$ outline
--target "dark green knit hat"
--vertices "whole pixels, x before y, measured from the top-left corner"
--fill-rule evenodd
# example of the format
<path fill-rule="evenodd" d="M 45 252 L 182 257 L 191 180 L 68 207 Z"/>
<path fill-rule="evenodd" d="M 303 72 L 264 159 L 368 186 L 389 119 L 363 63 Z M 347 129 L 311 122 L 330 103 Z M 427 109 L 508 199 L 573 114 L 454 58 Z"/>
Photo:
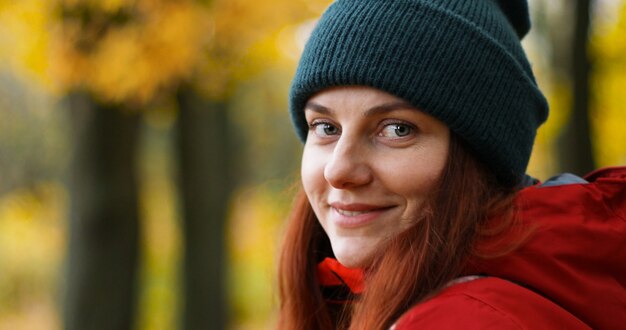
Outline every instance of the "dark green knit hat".
<path fill-rule="evenodd" d="M 313 32 L 303 52 L 290 92 L 290 112 L 299 137 L 304 141 L 309 130 L 302 110 L 309 98 L 319 91 L 332 86 L 349 85 L 363 85 L 377 88 L 404 99 L 416 107 L 445 122 L 452 131 L 465 140 L 483 162 L 492 168 L 503 183 L 510 185 L 518 183 L 522 178 L 528 163 L 537 128 L 547 117 L 548 105 L 537 85 L 520 41 L 530 28 L 527 3 L 521 0 L 337 0 L 324 13 Z"/>

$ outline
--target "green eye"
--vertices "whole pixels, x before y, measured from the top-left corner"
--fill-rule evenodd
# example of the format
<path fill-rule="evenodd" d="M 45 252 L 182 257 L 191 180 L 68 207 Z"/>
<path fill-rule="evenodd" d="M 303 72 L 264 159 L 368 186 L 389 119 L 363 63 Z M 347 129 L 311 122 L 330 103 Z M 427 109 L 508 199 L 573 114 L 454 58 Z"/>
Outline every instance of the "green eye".
<path fill-rule="evenodd" d="M 315 123 L 311 125 L 316 135 L 321 136 L 331 136 L 339 134 L 339 128 L 332 124 L 327 122 L 322 122 L 318 123 Z"/>
<path fill-rule="evenodd" d="M 410 126 L 405 124 L 397 123 L 393 123 L 395 124 L 390 124 L 385 126 L 382 131 L 380 135 L 386 137 L 396 138 L 400 137 L 404 137 L 409 135 L 413 132 L 413 128 Z"/>

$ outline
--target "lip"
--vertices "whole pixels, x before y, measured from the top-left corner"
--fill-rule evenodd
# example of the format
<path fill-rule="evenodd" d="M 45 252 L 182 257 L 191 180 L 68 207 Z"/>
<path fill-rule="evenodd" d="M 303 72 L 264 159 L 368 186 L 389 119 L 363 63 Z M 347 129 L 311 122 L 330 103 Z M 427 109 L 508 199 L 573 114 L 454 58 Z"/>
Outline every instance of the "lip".
<path fill-rule="evenodd" d="M 374 221 L 384 213 L 394 207 L 392 206 L 382 206 L 366 204 L 352 203 L 354 204 L 334 203 L 329 203 L 332 211 L 331 219 L 337 226 L 347 228 L 354 228 L 364 226 Z"/>

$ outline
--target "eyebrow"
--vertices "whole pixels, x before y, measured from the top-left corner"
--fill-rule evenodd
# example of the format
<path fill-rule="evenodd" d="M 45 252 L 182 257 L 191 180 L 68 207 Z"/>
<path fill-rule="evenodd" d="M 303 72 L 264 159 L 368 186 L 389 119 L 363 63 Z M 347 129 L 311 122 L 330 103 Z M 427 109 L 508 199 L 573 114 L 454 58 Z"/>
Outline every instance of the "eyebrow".
<path fill-rule="evenodd" d="M 417 109 L 409 103 L 402 101 L 397 101 L 378 105 L 367 110 L 364 114 L 364 116 L 370 116 L 383 113 L 387 113 L 395 110 L 402 109 Z M 329 108 L 311 101 L 309 101 L 305 106 L 305 110 L 311 110 L 318 113 L 323 114 L 330 115 L 333 111 Z"/>

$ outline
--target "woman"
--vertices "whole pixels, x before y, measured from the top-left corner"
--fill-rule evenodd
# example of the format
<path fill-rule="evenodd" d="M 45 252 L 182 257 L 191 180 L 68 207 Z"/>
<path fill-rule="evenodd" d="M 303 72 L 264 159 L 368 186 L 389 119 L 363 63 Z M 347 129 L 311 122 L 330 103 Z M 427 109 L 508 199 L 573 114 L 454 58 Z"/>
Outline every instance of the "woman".
<path fill-rule="evenodd" d="M 284 329 L 344 329 L 512 328 L 617 329 L 626 324 L 626 172 L 624 168 L 604 169 L 582 179 L 568 174 L 542 184 L 524 175 L 537 128 L 547 118 L 548 106 L 536 83 L 520 42 L 531 26 L 525 0 L 336 0 L 322 16 L 306 46 L 292 85 L 290 110 L 298 135 L 305 143 L 302 162 L 302 189 L 291 212 L 280 264 L 281 309 L 279 326 Z"/>

